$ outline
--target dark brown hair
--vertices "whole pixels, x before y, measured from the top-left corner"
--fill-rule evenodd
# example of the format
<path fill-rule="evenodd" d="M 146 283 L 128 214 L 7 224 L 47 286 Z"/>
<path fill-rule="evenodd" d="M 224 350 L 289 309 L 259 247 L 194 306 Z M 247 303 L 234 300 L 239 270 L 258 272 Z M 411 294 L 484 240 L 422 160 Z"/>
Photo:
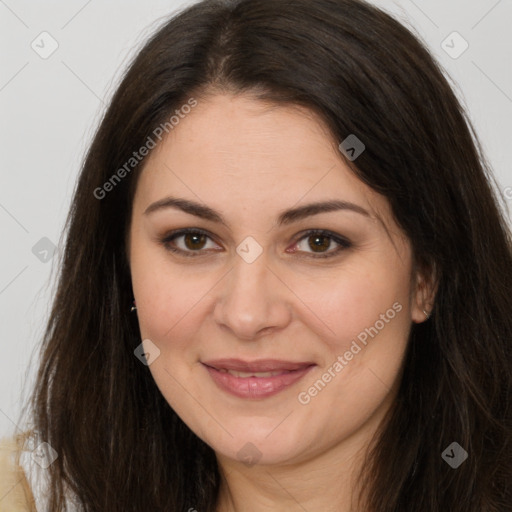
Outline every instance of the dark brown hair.
<path fill-rule="evenodd" d="M 58 287 L 43 342 L 40 367 L 31 403 L 34 430 L 58 452 L 59 457 L 50 467 L 52 512 L 64 510 L 64 492 L 69 489 L 86 512 L 214 510 L 219 486 L 219 474 L 214 451 L 189 430 L 161 395 L 150 373 L 132 353 L 141 341 L 136 316 L 128 314 L 133 299 L 126 247 L 133 194 L 144 160 L 99 200 L 95 194 L 172 113 L 192 97 L 201 102 L 213 93 L 248 94 L 276 105 L 302 105 L 319 114 L 337 143 L 354 133 L 367 148 L 351 166 L 361 180 L 388 199 L 397 222 L 411 240 L 416 268 L 435 272 L 438 288 L 431 319 L 412 326 L 398 397 L 373 445 L 362 476 L 368 496 L 365 512 L 500 512 L 512 510 L 512 370 L 512 243 L 492 177 L 473 128 L 444 75 L 422 43 L 393 17 L 360 0 L 238 0 L 199 2 L 172 17 L 150 39 L 134 59 L 112 99 L 93 140 L 80 173 L 66 227 L 66 239 Z M 467 460 L 455 470 L 442 459 L 442 451 L 455 441 L 469 453 Z"/>

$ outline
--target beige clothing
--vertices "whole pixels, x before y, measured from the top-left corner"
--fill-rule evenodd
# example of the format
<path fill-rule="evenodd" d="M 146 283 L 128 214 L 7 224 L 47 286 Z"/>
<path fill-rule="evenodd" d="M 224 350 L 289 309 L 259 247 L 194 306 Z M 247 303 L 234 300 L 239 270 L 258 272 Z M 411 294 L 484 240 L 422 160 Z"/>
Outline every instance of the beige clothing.
<path fill-rule="evenodd" d="M 20 444 L 23 440 L 23 434 L 12 438 L 4 438 L 0 440 L 0 512 L 36 512 L 35 502 L 24 470 L 19 463 L 20 449 Z"/>

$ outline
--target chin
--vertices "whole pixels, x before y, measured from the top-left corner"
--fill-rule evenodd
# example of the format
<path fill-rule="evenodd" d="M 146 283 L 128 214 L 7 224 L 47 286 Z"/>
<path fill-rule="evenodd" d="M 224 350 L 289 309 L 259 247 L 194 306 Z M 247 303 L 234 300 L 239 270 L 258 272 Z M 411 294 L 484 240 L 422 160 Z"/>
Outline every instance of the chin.
<path fill-rule="evenodd" d="M 284 414 L 277 420 L 273 419 L 249 417 L 230 424 L 225 425 L 226 429 L 233 437 L 226 433 L 221 438 L 208 436 L 204 439 L 220 457 L 227 458 L 244 463 L 248 466 L 258 464 L 268 465 L 289 463 L 298 461 L 305 456 L 309 446 L 314 445 L 313 440 L 308 441 L 305 437 L 308 426 L 304 426 L 305 430 L 302 434 L 298 431 L 290 431 L 289 427 L 294 425 L 288 424 L 288 430 L 285 425 L 292 418 L 293 413 L 288 420 Z"/>

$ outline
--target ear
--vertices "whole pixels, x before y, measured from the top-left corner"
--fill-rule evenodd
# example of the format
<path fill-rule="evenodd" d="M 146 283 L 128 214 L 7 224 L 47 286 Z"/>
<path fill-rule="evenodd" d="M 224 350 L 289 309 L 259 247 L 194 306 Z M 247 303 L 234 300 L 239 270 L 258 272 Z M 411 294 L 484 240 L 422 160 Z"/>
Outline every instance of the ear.
<path fill-rule="evenodd" d="M 438 287 L 438 278 L 435 265 L 431 267 L 420 270 L 416 270 L 413 280 L 414 285 L 412 292 L 411 315 L 412 322 L 421 323 L 427 321 L 430 316 L 431 316 Z"/>

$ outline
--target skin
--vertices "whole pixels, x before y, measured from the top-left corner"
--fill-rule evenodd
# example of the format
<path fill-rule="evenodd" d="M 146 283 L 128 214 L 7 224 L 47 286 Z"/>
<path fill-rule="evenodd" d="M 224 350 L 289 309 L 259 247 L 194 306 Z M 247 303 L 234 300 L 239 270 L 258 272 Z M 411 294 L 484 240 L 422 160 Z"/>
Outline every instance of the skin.
<path fill-rule="evenodd" d="M 248 96 L 210 95 L 199 103 L 150 154 L 137 185 L 127 248 L 142 340 L 149 339 L 160 352 L 148 367 L 163 396 L 188 426 L 215 450 L 223 479 L 217 511 L 305 510 L 348 511 L 358 488 L 356 475 L 368 444 L 395 398 L 411 323 L 426 321 L 423 309 L 429 311 L 434 292 L 422 275 L 414 274 L 410 244 L 393 219 L 388 201 L 354 177 L 321 121 L 312 112 L 288 106 L 271 107 Z M 313 362 L 317 365 L 305 378 L 272 397 L 251 401 L 226 394 L 214 384 L 201 362 L 225 356 L 250 360 L 269 358 Z M 347 351 L 360 333 L 373 325 L 397 302 L 402 309 L 366 344 L 326 386 L 305 404 L 298 401 L 298 394 L 307 390 Z M 368 216 L 349 210 L 325 212 L 279 227 L 276 222 L 279 212 L 308 203 L 334 199 L 349 201 L 368 211 Z M 168 196 L 193 200 L 216 210 L 225 218 L 227 226 L 170 207 L 144 214 L 149 205 Z M 317 254 L 334 253 L 340 245 L 330 238 L 320 240 L 324 246 L 315 253 L 314 238 L 302 235 L 308 229 L 324 229 L 346 238 L 353 244 L 329 258 L 315 258 Z M 199 255 L 192 258 L 169 251 L 161 241 L 173 230 L 198 227 L 211 234 L 204 241 L 181 235 L 168 244 Z M 264 252 L 249 264 L 235 250 L 248 235 L 254 238 Z M 243 447 L 256 455 L 249 442 L 257 448 L 260 458 L 254 465 L 244 463 L 238 453 Z"/>

